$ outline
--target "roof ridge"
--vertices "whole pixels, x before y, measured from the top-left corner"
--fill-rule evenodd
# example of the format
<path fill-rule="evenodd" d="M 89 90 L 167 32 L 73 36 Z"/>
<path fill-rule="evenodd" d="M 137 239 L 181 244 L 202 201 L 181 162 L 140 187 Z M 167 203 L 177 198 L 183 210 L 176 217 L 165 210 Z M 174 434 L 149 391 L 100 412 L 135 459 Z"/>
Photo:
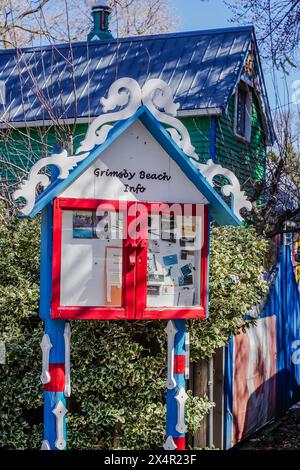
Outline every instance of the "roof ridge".
<path fill-rule="evenodd" d="M 254 31 L 254 25 L 244 25 L 242 26 L 237 26 L 218 28 L 200 30 L 186 31 L 179 32 L 158 34 L 139 36 L 135 36 L 121 37 L 91 41 L 85 41 L 69 42 L 39 46 L 35 46 L 22 48 L 6 49 L 0 49 L 0 55 L 12 54 L 16 52 L 28 52 L 41 51 L 55 49 L 61 49 L 69 47 L 89 47 L 98 46 L 104 44 L 115 43 L 140 42 L 151 39 L 151 40 L 170 39 L 178 37 L 182 37 L 202 35 L 218 34 L 242 31 Z"/>

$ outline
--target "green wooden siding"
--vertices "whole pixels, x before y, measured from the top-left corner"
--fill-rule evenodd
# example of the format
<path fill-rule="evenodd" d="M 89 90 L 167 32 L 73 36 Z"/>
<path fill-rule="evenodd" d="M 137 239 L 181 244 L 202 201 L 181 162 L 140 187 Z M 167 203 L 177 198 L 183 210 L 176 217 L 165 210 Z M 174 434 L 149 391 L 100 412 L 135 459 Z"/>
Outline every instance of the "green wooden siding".
<path fill-rule="evenodd" d="M 235 172 L 236 175 L 246 191 L 251 193 L 251 189 L 253 186 L 253 182 L 263 178 L 264 176 L 264 165 L 266 153 L 265 135 L 258 103 L 257 98 L 253 95 L 252 114 L 252 120 L 251 141 L 248 143 L 237 137 L 234 132 L 234 115 L 235 97 L 232 97 L 228 109 L 228 113 L 217 119 L 216 140 L 216 156 L 219 163 L 223 166 Z"/>
<path fill-rule="evenodd" d="M 39 128 L 40 127 L 26 128 L 4 129 L 0 130 L 0 191 L 10 185 L 17 185 L 16 177 L 21 178 L 25 178 L 32 165 L 39 159 L 50 155 L 54 146 L 60 145 L 64 146 L 63 130 L 56 130 L 54 126 Z M 87 124 L 81 124 L 76 126 L 76 131 L 74 137 L 74 149 L 76 149 L 86 132 Z"/>
<path fill-rule="evenodd" d="M 180 119 L 187 128 L 191 138 L 191 141 L 193 145 L 201 163 L 205 163 L 210 157 L 210 118 L 205 116 L 197 117 L 184 118 Z"/>

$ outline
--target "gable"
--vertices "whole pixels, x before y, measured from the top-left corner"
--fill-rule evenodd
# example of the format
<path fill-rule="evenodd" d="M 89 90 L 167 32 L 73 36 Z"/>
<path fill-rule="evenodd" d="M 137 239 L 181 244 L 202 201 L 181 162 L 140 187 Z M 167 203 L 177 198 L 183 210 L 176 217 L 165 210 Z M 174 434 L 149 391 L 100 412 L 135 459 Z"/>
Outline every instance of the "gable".
<path fill-rule="evenodd" d="M 179 120 L 175 118 L 177 106 L 173 101 L 171 91 L 166 83 L 156 79 L 148 81 L 142 90 L 134 79 L 129 77 L 115 81 L 111 86 L 108 97 L 101 100 L 108 112 L 121 105 L 123 109 L 117 112 L 109 112 L 94 119 L 89 128 L 75 155 L 69 155 L 65 149 L 40 160 L 31 168 L 28 179 L 24 180 L 13 195 L 14 201 L 22 197 L 26 202 L 20 210 L 23 214 L 32 218 L 54 199 L 59 196 L 74 182 L 130 127 L 139 120 L 153 138 L 149 140 L 153 146 L 156 140 L 169 158 L 168 163 L 169 171 L 174 162 L 186 177 L 188 181 L 187 185 L 175 177 L 174 192 L 169 188 L 165 192 L 168 202 L 178 192 L 185 188 L 180 197 L 190 202 L 194 199 L 185 189 L 194 186 L 200 194 L 201 201 L 205 197 L 209 204 L 211 216 L 221 225 L 240 225 L 242 221 L 240 213 L 241 208 L 251 209 L 251 205 L 245 196 L 234 173 L 227 169 L 215 164 L 210 159 L 205 165 L 193 160 L 198 158 L 187 130 Z M 122 179 L 117 183 L 116 195 L 125 185 L 126 193 L 143 194 L 147 188 L 139 184 L 128 188 L 122 178 L 133 180 L 137 176 L 136 172 L 126 173 L 126 167 L 121 175 L 116 169 L 111 173 L 106 163 L 106 168 L 100 169 L 94 168 L 93 176 Z M 231 184 L 227 184 L 221 189 L 225 197 L 231 195 L 231 209 L 214 188 L 213 178 L 219 174 L 225 175 Z M 171 176 L 166 172 L 156 174 L 147 172 L 141 174 L 139 169 L 138 178 L 154 182 L 171 182 Z M 59 172 L 51 185 L 48 175 L 40 172 L 48 165 L 57 167 Z M 82 183 L 84 195 L 88 194 L 91 185 L 89 180 Z M 36 198 L 36 189 L 41 186 L 46 189 Z M 140 135 L 136 135 L 132 144 L 134 149 Z M 119 145 L 113 155 L 118 154 L 122 146 Z M 92 192 L 95 193 L 97 187 L 92 185 Z M 155 95 L 156 91 L 160 91 L 160 98 Z M 161 123 L 171 126 L 166 129 Z M 149 134 L 144 141 L 145 147 Z M 196 202 L 200 202 L 198 193 Z M 151 151 L 156 154 L 157 148 Z M 157 191 L 153 197 L 157 199 Z M 144 154 L 144 148 L 139 151 Z"/>
<path fill-rule="evenodd" d="M 61 193 L 59 197 L 70 198 L 90 198 L 110 200 L 134 200 L 146 202 L 172 202 L 208 204 L 207 200 L 191 182 L 175 162 L 167 153 L 140 121 L 136 121 L 124 131 L 99 157 L 95 159 L 87 169 Z"/>

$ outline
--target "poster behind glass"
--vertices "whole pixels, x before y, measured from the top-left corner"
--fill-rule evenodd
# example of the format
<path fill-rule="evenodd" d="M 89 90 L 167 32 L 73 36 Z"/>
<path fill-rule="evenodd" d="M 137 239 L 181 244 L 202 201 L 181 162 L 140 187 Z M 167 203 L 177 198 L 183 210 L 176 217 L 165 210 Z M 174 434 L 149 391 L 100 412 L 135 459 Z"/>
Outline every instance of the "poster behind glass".
<path fill-rule="evenodd" d="M 157 214 L 148 218 L 148 240 L 147 289 L 147 307 L 190 307 L 200 305 L 200 297 L 201 239 L 202 224 L 200 216 L 191 216 L 185 217 L 170 215 Z"/>
<path fill-rule="evenodd" d="M 121 306 L 122 300 L 122 214 L 105 211 L 101 215 L 97 215 L 95 211 L 63 211 L 62 249 L 61 272 L 61 306 Z"/>

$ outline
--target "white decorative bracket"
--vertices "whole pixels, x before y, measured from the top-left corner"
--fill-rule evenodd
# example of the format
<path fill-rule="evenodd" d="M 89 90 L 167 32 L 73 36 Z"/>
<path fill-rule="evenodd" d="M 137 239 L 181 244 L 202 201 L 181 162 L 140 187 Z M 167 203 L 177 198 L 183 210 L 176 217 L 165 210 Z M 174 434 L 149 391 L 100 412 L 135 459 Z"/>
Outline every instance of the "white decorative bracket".
<path fill-rule="evenodd" d="M 189 379 L 190 361 L 190 334 L 191 333 L 187 332 L 185 334 L 185 373 L 184 371 L 185 379 L 187 380 Z"/>
<path fill-rule="evenodd" d="M 13 193 L 13 199 L 16 200 L 21 197 L 27 201 L 25 205 L 20 211 L 25 215 L 29 215 L 34 207 L 36 195 L 36 189 L 39 185 L 45 189 L 50 185 L 50 178 L 45 174 L 41 174 L 40 170 L 50 165 L 56 166 L 59 170 L 58 179 L 66 179 L 72 169 L 76 167 L 79 161 L 83 160 L 88 154 L 87 153 L 79 157 L 69 156 L 66 150 L 64 150 L 58 154 L 53 154 L 49 157 L 43 158 L 33 165 L 29 173 L 28 179 L 22 182 L 20 188 Z"/>
<path fill-rule="evenodd" d="M 86 158 L 96 145 L 100 145 L 105 142 L 111 129 L 116 121 L 124 120 L 133 116 L 142 105 L 148 108 L 154 117 L 160 122 L 167 125 L 167 130 L 172 138 L 188 157 L 192 157 L 192 161 L 213 187 L 213 178 L 217 175 L 223 175 L 230 180 L 231 185 L 225 185 L 222 189 L 223 194 L 227 196 L 232 194 L 234 198 L 233 211 L 241 221 L 240 208 L 251 210 L 251 204 L 246 198 L 245 193 L 241 191 L 239 182 L 233 172 L 213 163 L 211 159 L 205 164 L 201 164 L 193 146 L 187 129 L 180 120 L 176 118 L 179 105 L 174 102 L 172 91 L 169 85 L 161 79 L 149 79 L 142 88 L 135 79 L 124 77 L 117 80 L 110 86 L 107 98 L 101 97 L 104 114 L 95 118 L 89 126 L 86 134 L 75 155 L 69 157 L 66 150 L 40 160 L 31 168 L 28 179 L 23 181 L 20 187 L 13 195 L 14 200 L 22 197 L 27 201 L 21 212 L 25 215 L 29 215 L 34 207 L 37 187 L 41 185 L 44 189 L 51 183 L 48 175 L 39 172 L 44 168 L 50 165 L 56 166 L 59 170 L 58 178 L 63 179 L 67 178 L 71 170 L 76 167 L 78 163 Z"/>
<path fill-rule="evenodd" d="M 167 336 L 167 379 L 166 386 L 168 390 L 175 388 L 176 384 L 176 382 L 174 376 L 174 344 L 175 336 L 178 330 L 176 328 L 172 320 L 169 320 L 165 329 Z"/>
<path fill-rule="evenodd" d="M 240 220 L 244 220 L 240 214 L 240 210 L 244 208 L 250 211 L 252 209 L 252 205 L 250 201 L 248 201 L 245 192 L 241 190 L 239 181 L 234 173 L 218 164 L 215 164 L 210 158 L 205 165 L 198 162 L 194 162 L 194 165 L 200 170 L 201 174 L 205 177 L 212 187 L 214 186 L 214 181 L 215 176 L 223 176 L 230 181 L 230 184 L 224 185 L 221 189 L 223 196 L 233 196 L 233 205 L 232 209 L 236 216 Z"/>
<path fill-rule="evenodd" d="M 175 397 L 176 402 L 177 400 L 178 411 L 176 429 L 177 432 L 182 433 L 186 433 L 187 429 L 186 427 L 184 418 L 185 404 L 188 398 L 188 396 L 185 391 L 185 390 L 182 386 Z"/>
<path fill-rule="evenodd" d="M 168 436 L 164 444 L 163 445 L 164 450 L 169 451 L 176 450 L 177 448 L 177 446 L 174 441 L 172 436 Z"/>
<path fill-rule="evenodd" d="M 58 179 L 64 179 L 68 177 L 70 170 L 76 167 L 79 162 L 86 158 L 94 147 L 105 142 L 114 122 L 127 119 L 133 116 L 142 105 L 147 107 L 157 120 L 172 127 L 167 130 L 180 148 L 189 156 L 198 159 L 195 149 L 192 145 L 188 131 L 182 123 L 175 117 L 179 105 L 174 103 L 171 89 L 167 83 L 160 79 L 149 79 L 141 89 L 137 81 L 129 77 L 125 77 L 115 81 L 109 88 L 108 97 L 100 99 L 105 113 L 96 117 L 89 126 L 85 137 L 78 149 L 75 156 L 68 156 L 66 149 L 58 154 L 54 154 L 40 160 L 31 168 L 28 179 L 23 181 L 20 187 L 13 195 L 14 201 L 21 197 L 27 201 L 21 212 L 25 215 L 29 215 L 34 207 L 37 185 L 45 188 L 51 183 L 48 176 L 39 172 L 44 168 L 52 164 L 59 169 Z M 121 107 L 119 111 L 109 112 Z"/>
<path fill-rule="evenodd" d="M 67 412 L 67 411 L 64 405 L 61 400 L 59 400 L 56 405 L 54 409 L 52 411 L 56 418 L 56 436 L 55 447 L 60 450 L 64 450 L 66 446 L 66 441 L 64 438 L 64 417 Z"/>
<path fill-rule="evenodd" d="M 70 397 L 71 393 L 71 389 L 70 370 L 70 340 L 71 336 L 70 323 L 66 322 L 64 330 L 64 334 L 65 356 L 65 383 L 64 394 L 66 397 Z"/>
<path fill-rule="evenodd" d="M 42 340 L 40 344 L 40 346 L 42 350 L 42 372 L 40 377 L 42 384 L 46 384 L 50 382 L 51 379 L 49 371 L 49 364 L 50 350 L 52 346 L 49 335 L 48 334 L 44 334 Z"/>
<path fill-rule="evenodd" d="M 43 440 L 41 447 L 40 451 L 41 450 L 51 450 L 50 444 L 49 444 L 48 440 Z"/>

